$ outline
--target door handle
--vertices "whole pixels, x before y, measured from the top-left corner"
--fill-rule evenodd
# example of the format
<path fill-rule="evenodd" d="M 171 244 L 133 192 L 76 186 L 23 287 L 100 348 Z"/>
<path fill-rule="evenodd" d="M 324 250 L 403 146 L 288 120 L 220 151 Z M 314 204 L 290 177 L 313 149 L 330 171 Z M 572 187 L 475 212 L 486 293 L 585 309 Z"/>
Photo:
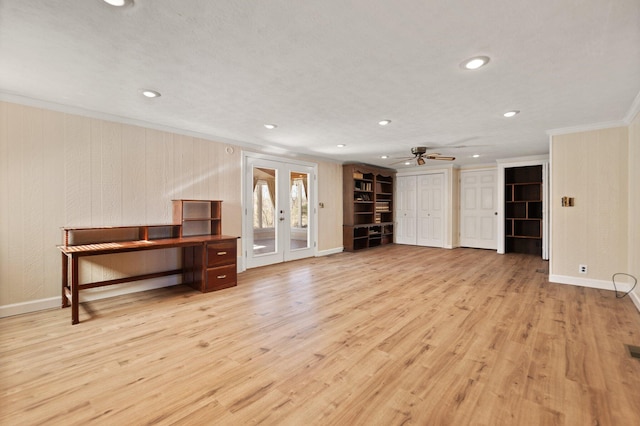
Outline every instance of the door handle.
<path fill-rule="evenodd" d="M 286 219 L 284 217 L 280 217 L 279 219 L 280 221 L 284 221 Z"/>

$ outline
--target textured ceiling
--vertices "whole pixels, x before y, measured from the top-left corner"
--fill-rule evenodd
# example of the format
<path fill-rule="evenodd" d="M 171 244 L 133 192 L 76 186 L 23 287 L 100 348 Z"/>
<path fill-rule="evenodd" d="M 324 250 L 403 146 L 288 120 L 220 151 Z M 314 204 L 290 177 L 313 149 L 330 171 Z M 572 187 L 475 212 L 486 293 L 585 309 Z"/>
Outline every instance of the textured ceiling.
<path fill-rule="evenodd" d="M 640 0 L 497 1 L 377 0 L 276 1 L 138 0 L 123 8 L 110 7 L 101 0 L 0 0 L 0 93 L 5 97 L 24 97 L 205 135 L 213 139 L 256 147 L 270 153 L 298 153 L 333 159 L 387 165 L 394 163 L 379 156 L 405 157 L 413 146 L 463 145 L 467 148 L 439 148 L 431 151 L 457 156 L 456 165 L 487 163 L 502 158 L 548 153 L 548 130 L 624 120 L 640 90 Z M 461 70 L 460 62 L 476 55 L 490 56 L 490 64 L 476 71 Z M 161 91 L 162 97 L 150 101 L 139 94 L 142 87 Z M 514 108 L 522 113 L 508 120 L 501 114 Z M 265 130 L 263 123 L 277 123 L 276 130 Z M 384 118 L 393 122 L 385 128 L 376 124 Z"/>

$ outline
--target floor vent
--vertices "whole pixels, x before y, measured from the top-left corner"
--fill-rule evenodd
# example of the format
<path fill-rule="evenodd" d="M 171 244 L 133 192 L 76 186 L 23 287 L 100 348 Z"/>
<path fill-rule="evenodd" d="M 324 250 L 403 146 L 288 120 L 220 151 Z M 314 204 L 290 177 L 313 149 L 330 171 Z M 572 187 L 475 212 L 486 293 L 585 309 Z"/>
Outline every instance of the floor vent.
<path fill-rule="evenodd" d="M 626 345 L 628 349 L 631 356 L 631 357 L 640 359 L 640 346 Z"/>

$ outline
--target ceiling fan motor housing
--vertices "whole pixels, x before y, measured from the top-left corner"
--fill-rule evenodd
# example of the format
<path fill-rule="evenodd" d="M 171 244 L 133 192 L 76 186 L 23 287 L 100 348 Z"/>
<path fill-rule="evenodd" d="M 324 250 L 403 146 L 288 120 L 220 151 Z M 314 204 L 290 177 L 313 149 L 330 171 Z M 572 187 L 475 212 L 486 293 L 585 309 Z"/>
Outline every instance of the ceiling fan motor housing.
<path fill-rule="evenodd" d="M 411 153 L 415 156 L 416 155 L 421 155 L 425 154 L 427 150 L 426 147 L 414 147 L 411 149 Z"/>

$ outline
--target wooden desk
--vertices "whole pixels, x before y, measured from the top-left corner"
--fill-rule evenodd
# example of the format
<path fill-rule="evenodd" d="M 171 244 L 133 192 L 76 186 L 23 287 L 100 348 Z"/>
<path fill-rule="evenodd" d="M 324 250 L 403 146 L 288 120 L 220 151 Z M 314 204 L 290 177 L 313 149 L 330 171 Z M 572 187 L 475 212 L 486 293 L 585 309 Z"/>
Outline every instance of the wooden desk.
<path fill-rule="evenodd" d="M 202 235 L 171 238 L 98 243 L 77 245 L 68 245 L 68 237 L 65 241 L 65 245 L 58 246 L 62 253 L 62 309 L 71 306 L 72 318 L 72 324 L 77 324 L 79 320 L 79 290 L 172 275 L 182 274 L 184 283 L 204 292 L 235 286 L 237 282 L 236 262 L 237 250 L 237 237 L 221 235 Z M 183 268 L 84 284 L 79 284 L 79 258 L 107 254 L 162 249 L 167 248 L 183 248 Z M 141 231 L 141 235 L 147 235 Z"/>

